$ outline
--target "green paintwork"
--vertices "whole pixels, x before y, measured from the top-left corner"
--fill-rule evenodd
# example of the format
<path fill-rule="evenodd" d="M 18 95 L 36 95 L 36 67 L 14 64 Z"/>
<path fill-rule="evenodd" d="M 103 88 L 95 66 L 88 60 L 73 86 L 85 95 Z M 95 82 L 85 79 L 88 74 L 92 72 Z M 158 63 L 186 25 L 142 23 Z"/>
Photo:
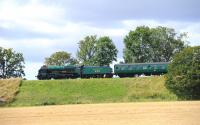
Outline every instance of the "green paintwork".
<path fill-rule="evenodd" d="M 78 66 L 71 65 L 67 65 L 65 66 L 48 66 L 47 69 L 52 70 L 63 70 L 72 68 L 76 68 Z"/>
<path fill-rule="evenodd" d="M 52 70 L 64 70 L 64 66 L 48 66 L 47 69 Z"/>
<path fill-rule="evenodd" d="M 112 73 L 112 68 L 111 68 L 108 66 L 84 66 L 83 71 L 83 75 L 94 74 L 107 74 Z"/>
<path fill-rule="evenodd" d="M 127 64 L 117 64 L 114 66 L 114 70 L 115 74 L 140 74 L 145 73 L 143 74 L 147 73 L 146 74 L 166 73 L 167 71 L 167 67 L 169 63 L 164 63 L 164 62 L 162 63 L 143 63 Z"/>

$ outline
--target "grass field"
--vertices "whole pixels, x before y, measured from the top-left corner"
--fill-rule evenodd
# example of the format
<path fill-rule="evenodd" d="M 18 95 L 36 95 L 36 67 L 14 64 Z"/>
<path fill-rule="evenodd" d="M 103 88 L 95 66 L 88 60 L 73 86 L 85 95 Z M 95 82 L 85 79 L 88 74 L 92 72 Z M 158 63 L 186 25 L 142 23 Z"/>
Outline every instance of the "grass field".
<path fill-rule="evenodd" d="M 11 103 L 7 106 L 24 106 L 47 105 L 51 105 L 73 104 L 100 103 L 123 102 L 151 101 L 166 101 L 177 100 L 176 96 L 168 91 L 164 86 L 164 77 L 145 77 L 143 78 L 125 78 L 121 79 L 117 78 L 109 79 L 80 79 L 58 80 L 45 80 L 41 81 L 35 80 L 32 81 L 28 80 L 22 81 L 21 88 L 20 86 L 20 91 L 17 95 L 14 102 Z"/>

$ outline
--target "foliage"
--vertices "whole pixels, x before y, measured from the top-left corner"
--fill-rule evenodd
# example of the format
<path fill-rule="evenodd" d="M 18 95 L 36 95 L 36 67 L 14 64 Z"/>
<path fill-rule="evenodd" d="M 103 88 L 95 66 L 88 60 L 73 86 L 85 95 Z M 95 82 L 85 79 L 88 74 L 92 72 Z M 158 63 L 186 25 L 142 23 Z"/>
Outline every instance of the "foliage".
<path fill-rule="evenodd" d="M 176 94 L 179 98 L 188 99 L 200 99 L 200 46 L 196 46 L 198 47 L 192 47 L 184 49 L 183 51 L 179 53 L 174 56 L 173 61 L 169 66 L 166 83 L 165 84 L 167 88 Z"/>
<path fill-rule="evenodd" d="M 106 36 L 102 37 L 101 36 L 98 40 L 96 36 L 88 36 L 83 39 L 85 40 L 81 40 L 79 43 L 79 49 L 77 53 L 77 56 L 80 61 L 85 65 L 99 65 L 97 66 L 109 65 L 114 59 L 116 62 L 117 52 L 118 52 L 114 44 L 110 38 Z"/>
<path fill-rule="evenodd" d="M 74 104 L 97 103 L 127 102 L 150 101 L 162 101 L 177 100 L 177 97 L 166 89 L 164 85 L 164 77 L 147 77 L 143 78 L 131 78 L 117 79 L 119 78 L 111 79 L 79 79 L 57 80 L 44 80 L 40 81 L 32 80 L 34 81 L 27 80 L 22 82 L 20 89 L 20 91 L 16 97 L 14 102 L 9 105 L 14 106 L 46 105 L 53 104 L 51 105 L 57 104 L 55 105 L 66 104 Z"/>
<path fill-rule="evenodd" d="M 178 35 L 177 34 L 174 29 L 169 28 L 160 26 L 155 28 L 150 28 L 146 26 L 139 26 L 141 27 L 137 27 L 135 31 L 130 31 L 128 35 L 125 37 L 124 42 L 125 46 L 124 53 L 124 57 L 125 63 L 135 63 L 154 62 L 169 62 L 171 59 L 172 61 L 172 57 L 175 53 L 179 52 L 186 46 L 184 41 L 183 40 L 184 37 L 186 37 L 186 34 L 182 34 Z"/>
<path fill-rule="evenodd" d="M 95 59 L 94 57 L 95 63 L 95 64 L 101 66 L 106 65 L 110 65 L 108 64 L 112 63 L 113 60 L 117 61 L 117 52 L 118 52 L 114 44 L 110 38 L 108 37 L 100 37 L 97 42 L 96 46 Z"/>
<path fill-rule="evenodd" d="M 18 53 L 14 51 L 12 50 L 14 49 L 8 48 L 10 49 L 5 49 L 1 47 L 0 48 L 0 78 L 6 78 L 17 77 L 21 77 L 25 75 L 24 70 L 22 70 L 26 67 L 24 65 L 24 61 L 23 54 L 22 53 Z"/>
<path fill-rule="evenodd" d="M 59 65 L 60 66 L 66 64 L 66 63 L 71 64 L 76 64 L 79 62 L 77 60 L 72 57 L 71 58 L 71 54 L 67 52 L 63 51 L 61 51 L 53 53 L 50 57 L 46 58 L 45 59 L 45 65 Z"/>
<path fill-rule="evenodd" d="M 94 60 L 95 48 L 97 41 L 97 39 L 95 35 L 93 36 L 86 36 L 84 39 L 84 40 L 79 41 L 79 49 L 77 53 L 77 56 L 78 60 L 82 62 L 83 64 L 88 65 L 94 65 Z"/>

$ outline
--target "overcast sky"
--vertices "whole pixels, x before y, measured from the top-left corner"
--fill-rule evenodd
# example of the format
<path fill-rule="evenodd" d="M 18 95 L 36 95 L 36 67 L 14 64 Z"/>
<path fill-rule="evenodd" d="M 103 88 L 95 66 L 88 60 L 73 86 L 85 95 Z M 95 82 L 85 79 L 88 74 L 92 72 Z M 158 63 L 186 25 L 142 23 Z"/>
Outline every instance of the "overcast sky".
<path fill-rule="evenodd" d="M 117 0 L 43 0 L 0 0 L 0 46 L 6 48 L 12 48 L 15 50 L 24 54 L 26 66 L 25 72 L 28 79 L 35 79 L 38 70 L 43 64 L 44 58 L 50 56 L 53 52 L 60 51 L 66 51 L 75 56 L 78 48 L 77 43 L 86 36 L 89 35 L 108 36 L 112 38 L 119 51 L 118 55 L 118 59 L 121 60 L 123 56 L 122 52 L 124 47 L 123 43 L 123 39 L 130 30 L 134 30 L 138 26 L 145 25 L 150 27 L 163 26 L 174 28 L 179 33 L 184 32 L 188 33 L 188 40 L 190 45 L 200 45 L 200 0 Z"/>

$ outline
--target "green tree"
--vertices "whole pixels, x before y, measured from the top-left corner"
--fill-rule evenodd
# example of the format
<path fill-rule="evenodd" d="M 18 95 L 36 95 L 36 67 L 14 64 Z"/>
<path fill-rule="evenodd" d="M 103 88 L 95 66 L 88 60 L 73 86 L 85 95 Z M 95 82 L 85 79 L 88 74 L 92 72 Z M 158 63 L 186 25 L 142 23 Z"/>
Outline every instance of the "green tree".
<path fill-rule="evenodd" d="M 10 49 L 5 49 L 1 47 L 0 48 L 0 78 L 4 78 L 19 77 L 25 76 L 24 70 L 22 70 L 26 67 L 24 65 L 24 61 L 23 54 L 22 53 L 18 53 L 13 50 L 14 49 L 8 48 Z"/>
<path fill-rule="evenodd" d="M 113 61 L 115 60 L 116 62 L 117 58 L 117 52 L 118 52 L 114 44 L 110 38 L 106 36 L 104 37 L 100 37 L 97 42 L 96 46 L 95 57 L 94 55 L 95 59 L 94 58 L 95 62 L 95 65 L 103 66 L 104 65 L 109 65 Z"/>
<path fill-rule="evenodd" d="M 99 66 L 108 65 L 113 61 L 115 60 L 116 62 L 117 52 L 118 52 L 114 44 L 110 38 L 106 36 L 102 37 L 101 36 L 98 40 L 96 35 L 92 35 L 94 36 L 86 36 L 83 41 L 82 39 L 78 44 L 79 44 L 79 50 L 77 52 L 77 57 L 80 62 L 85 65 L 97 65 Z"/>
<path fill-rule="evenodd" d="M 152 41 L 151 48 L 152 46 L 152 61 L 155 62 L 168 62 L 172 60 L 173 55 L 174 55 L 182 50 L 186 47 L 186 42 L 182 39 L 186 37 L 186 35 L 185 33 L 178 35 L 177 34 L 174 29 L 160 26 L 161 27 L 153 28 L 152 29 L 152 33 L 151 37 Z"/>
<path fill-rule="evenodd" d="M 136 30 L 132 31 L 130 31 L 128 35 L 124 38 L 125 49 L 124 50 L 124 59 L 126 63 L 135 63 L 154 62 L 169 62 L 171 59 L 172 61 L 172 57 L 175 53 L 179 52 L 186 46 L 184 41 L 183 38 L 186 37 L 186 34 L 182 34 L 178 35 L 175 31 L 174 29 L 169 28 L 160 26 L 155 28 L 150 28 L 146 26 L 141 26 L 136 28 Z"/>
<path fill-rule="evenodd" d="M 83 64 L 88 65 L 94 65 L 94 59 L 95 49 L 97 48 L 95 48 L 97 41 L 96 35 L 92 35 L 94 36 L 86 36 L 84 39 L 84 40 L 79 41 L 79 50 L 77 52 L 77 57 L 79 61 Z"/>
<path fill-rule="evenodd" d="M 168 89 L 176 94 L 179 98 L 184 99 L 200 99 L 200 46 L 196 46 L 198 47 L 192 47 L 186 48 L 182 51 L 174 56 L 173 59 L 172 63 L 170 64 L 168 69 L 168 73 L 166 76 L 166 81 L 165 85 Z"/>
<path fill-rule="evenodd" d="M 71 58 L 71 54 L 67 52 L 63 51 L 61 51 L 53 53 L 50 57 L 45 58 L 45 65 L 60 65 L 58 66 L 64 65 L 68 63 L 69 64 L 76 64 L 79 62 L 77 60 L 72 57 Z"/>

